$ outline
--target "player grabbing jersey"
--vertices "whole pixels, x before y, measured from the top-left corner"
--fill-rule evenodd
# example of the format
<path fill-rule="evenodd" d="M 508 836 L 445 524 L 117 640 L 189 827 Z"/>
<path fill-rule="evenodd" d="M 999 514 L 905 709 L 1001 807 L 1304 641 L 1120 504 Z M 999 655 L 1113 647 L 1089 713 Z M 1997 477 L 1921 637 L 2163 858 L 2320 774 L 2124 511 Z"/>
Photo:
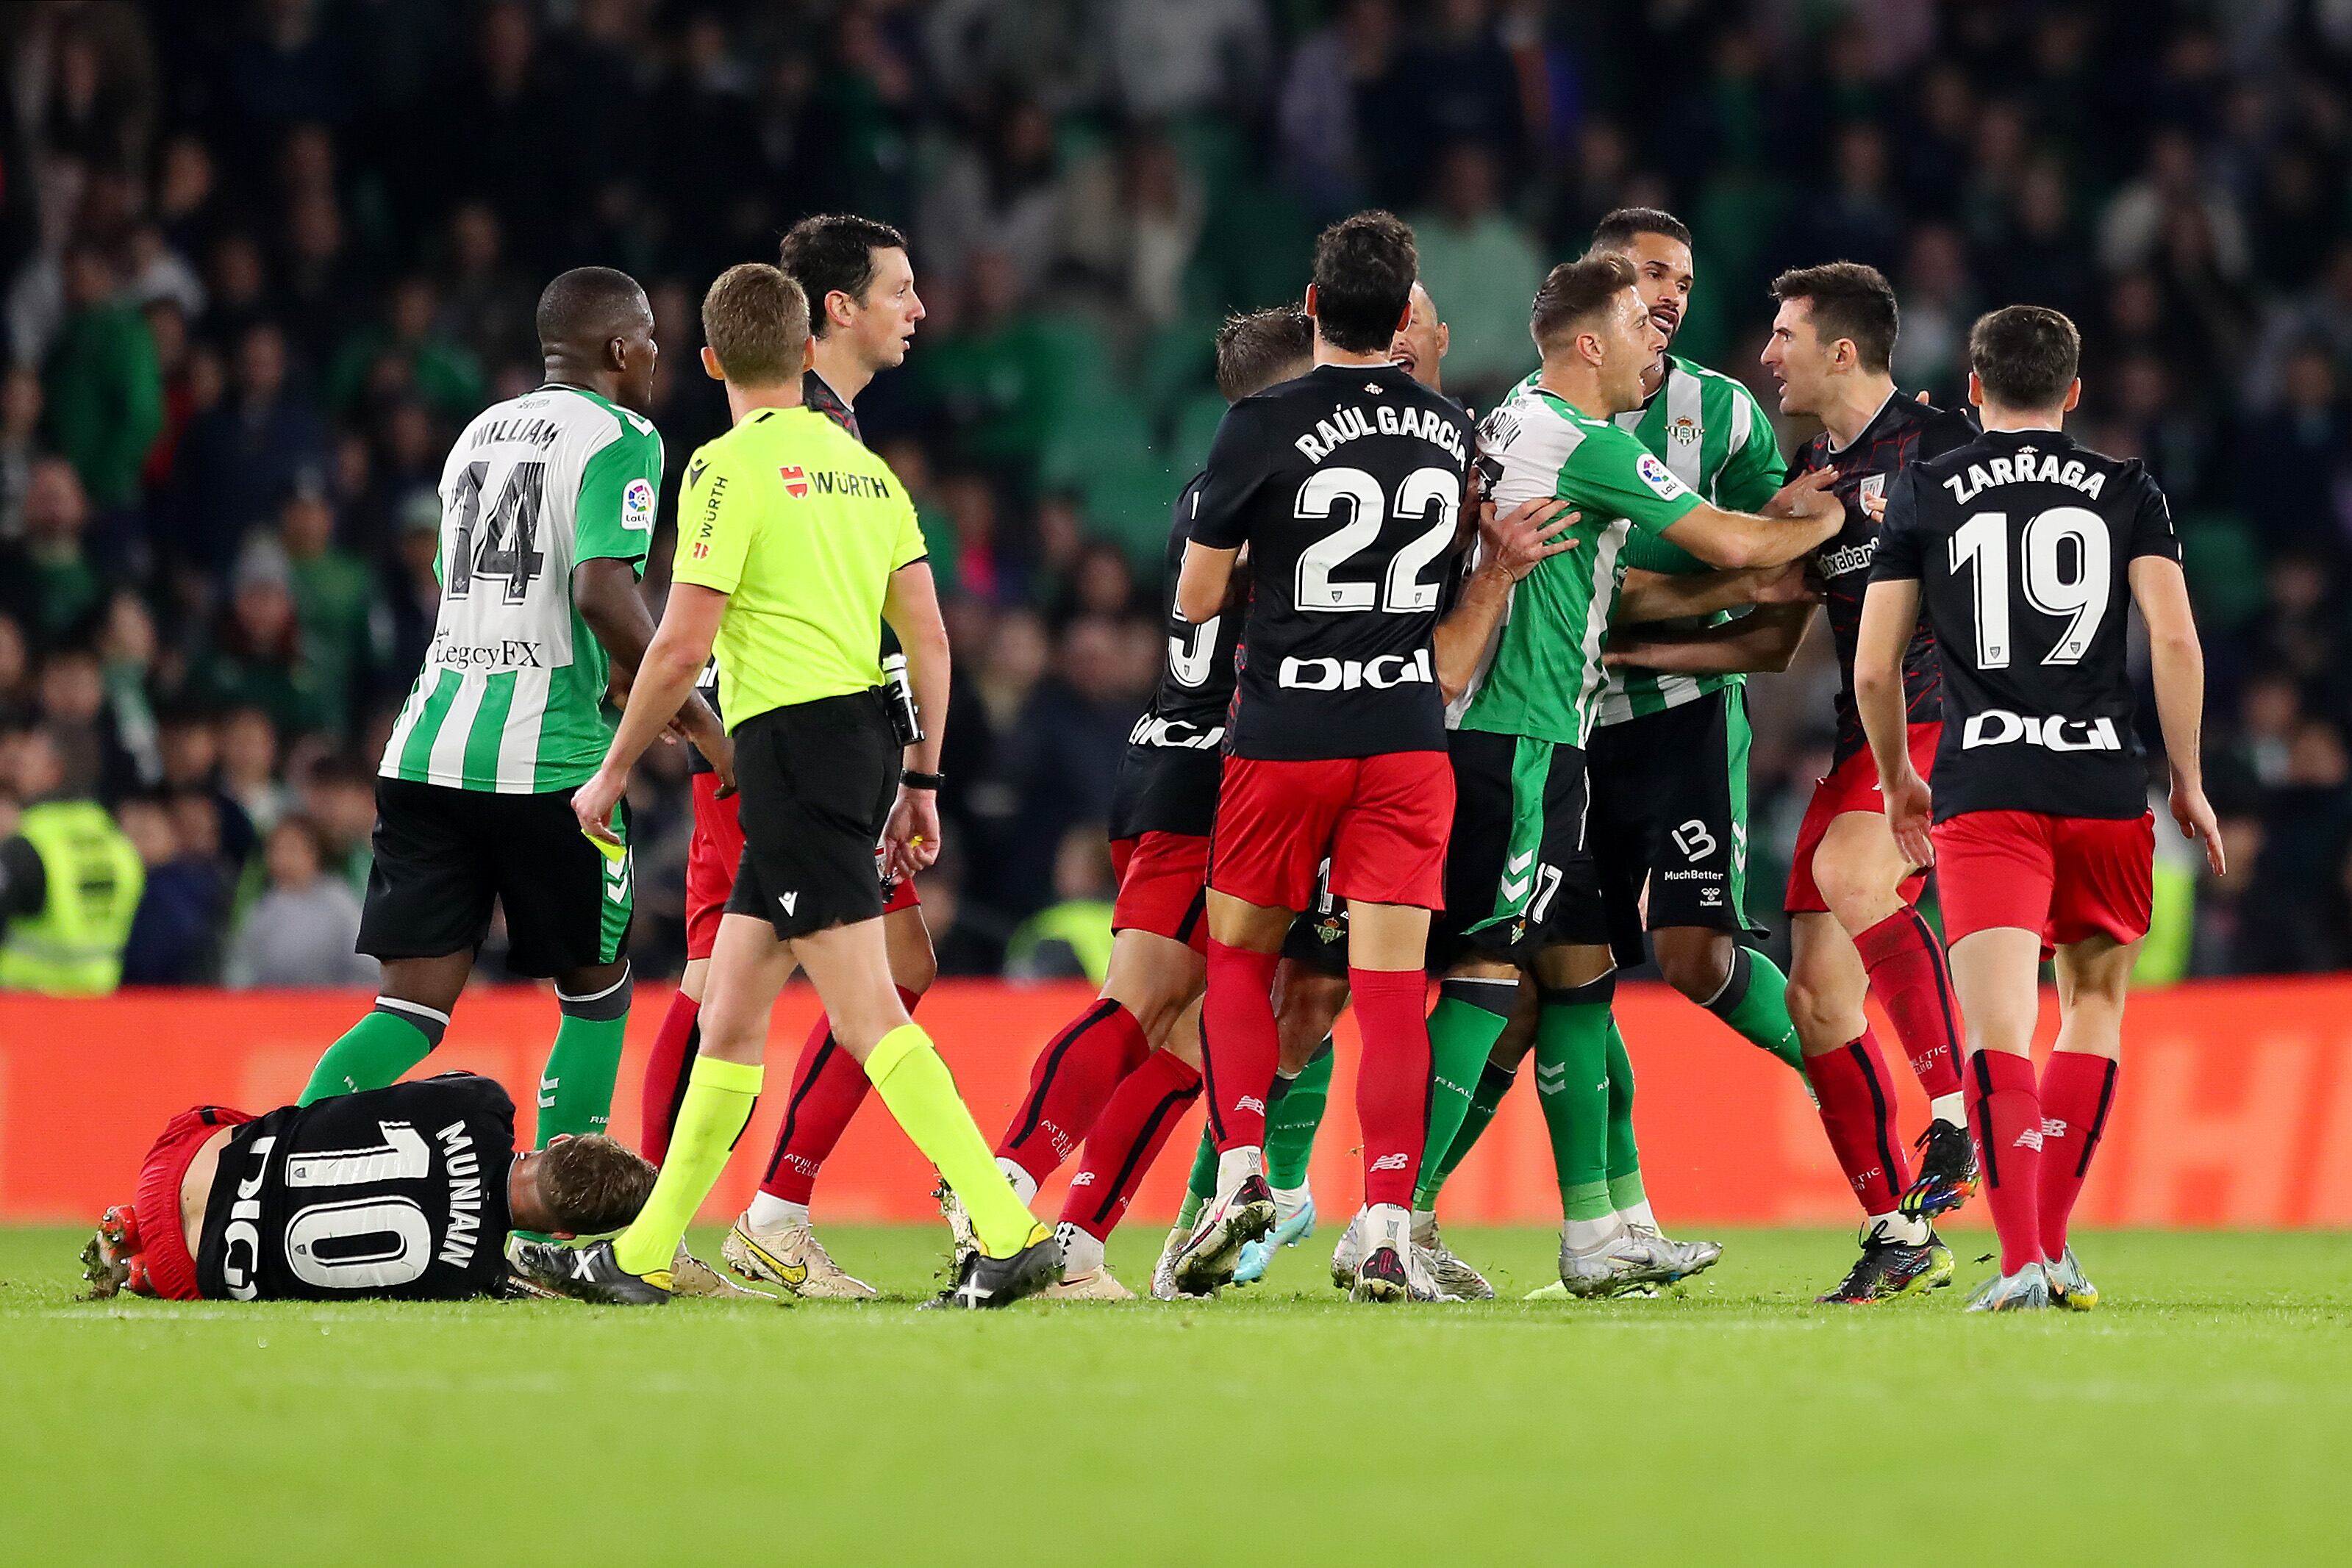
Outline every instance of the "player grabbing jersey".
<path fill-rule="evenodd" d="M 631 994 L 625 948 L 635 887 L 626 810 L 616 806 L 604 850 L 583 837 L 567 805 L 571 790 L 594 772 L 612 731 L 603 709 L 613 668 L 633 674 L 654 628 L 635 587 L 655 524 L 663 447 L 647 418 L 656 357 L 652 316 L 642 289 L 624 273 L 589 267 L 560 275 L 541 296 L 536 316 L 548 381 L 538 390 L 477 414 L 451 449 L 441 478 L 440 601 L 433 642 L 381 761 L 373 855 L 358 946 L 383 961 L 378 1002 L 320 1061 L 300 1102 L 393 1083 L 437 1045 L 498 904 L 504 909 L 516 972 L 553 978 L 562 1021 L 537 1090 L 539 1140 L 605 1127 Z M 724 760 L 728 745 L 709 708 L 691 697 L 679 712 L 702 750 Z"/>
<path fill-rule="evenodd" d="M 509 1229 L 594 1232 L 621 1227 L 635 1215 L 654 1184 L 652 1166 L 607 1136 L 560 1137 L 541 1150 L 517 1155 L 513 1102 L 493 1079 L 453 1073 L 253 1114 L 220 1106 L 197 1106 L 172 1119 L 144 1158 L 133 1204 L 113 1207 L 84 1252 L 87 1277 L 100 1297 L 123 1290 L 173 1300 L 257 1301 L 351 1299 L 448 1300 L 506 1293 L 510 1281 L 502 1249 Z"/>
<path fill-rule="evenodd" d="M 1457 796 L 1437 953 L 1448 963 L 1448 994 L 1472 982 L 1514 984 L 1524 969 L 1538 984 L 1537 1083 L 1552 1139 L 1563 1207 L 1561 1282 L 1579 1295 L 1612 1291 L 1645 1276 L 1690 1272 L 1699 1260 L 1632 1230 L 1609 1189 L 1609 1084 L 1612 1059 L 1613 963 L 1597 868 L 1588 833 L 1586 752 L 1604 678 L 1600 654 L 1612 620 L 1708 611 L 1752 593 L 1752 580 L 1740 575 L 1645 577 L 1639 605 L 1626 604 L 1624 553 L 1635 534 L 1664 540 L 1717 568 L 1779 569 L 1832 535 L 1842 513 L 1819 481 L 1789 486 L 1759 515 L 1727 510 L 1701 498 L 1613 418 L 1643 403 L 1643 382 L 1664 342 L 1626 257 L 1604 251 L 1553 268 L 1535 299 L 1530 324 L 1543 366 L 1489 414 L 1482 428 L 1482 465 L 1496 506 L 1514 506 L 1535 496 L 1568 501 L 1583 514 L 1575 549 L 1538 567 L 1488 618 L 1496 628 L 1454 706 L 1452 754 Z"/>
<path fill-rule="evenodd" d="M 1970 400 L 1983 411 L 1984 434 L 1957 451 L 1911 465 L 1891 486 L 1862 620 L 1853 687 L 1895 837 L 1914 864 L 1936 860 L 1954 982 L 1973 1028 L 1967 1075 L 1970 1123 L 2000 1244 L 2000 1271 L 1971 1296 L 1970 1311 L 2094 1306 L 2097 1297 L 2066 1240 L 2067 1219 L 2114 1103 L 2126 987 L 2152 910 L 2153 839 L 2126 651 L 2128 604 L 2137 602 L 2148 628 L 2156 699 L 2172 775 L 2171 810 L 2184 835 L 2203 839 L 2213 873 L 2225 872 L 2223 847 L 2200 781 L 2201 657 L 2166 498 L 2139 461 L 2114 459 L 2076 444 L 2061 428 L 2079 397 L 2079 335 L 2068 318 L 2045 307 L 2012 306 L 1981 317 L 1969 336 Z M 1907 745 L 1902 660 L 1923 621 L 1941 653 L 1943 723 L 1931 791 Z M 2062 1020 L 2057 1046 L 2038 1081 L 2029 1051 L 2039 1009 L 2037 967 L 2054 947 Z"/>
<path fill-rule="evenodd" d="M 802 402 L 862 441 L 853 403 L 879 371 L 902 364 L 916 326 L 925 316 L 902 235 L 888 225 L 852 214 L 810 216 L 794 225 L 781 242 L 781 266 L 810 300 L 813 330 Z M 838 1267 L 812 1230 L 808 1208 L 817 1174 L 866 1096 L 870 1080 L 840 1048 L 826 1018 L 814 1023 L 795 1064 L 777 1141 L 761 1187 L 722 1246 L 722 1255 L 738 1271 L 813 1299 L 873 1296 L 872 1287 Z M 697 773 L 687 883 L 688 967 L 646 1064 L 641 1100 L 646 1153 L 660 1162 L 697 1053 L 705 971 L 744 846 L 737 800 L 706 774 Z M 884 930 L 894 983 L 910 1012 L 937 976 L 935 955 L 912 878 L 893 875 L 877 850 L 877 869 L 885 891 Z M 704 672 L 701 688 L 717 703 L 718 669 L 715 662 Z"/>
<path fill-rule="evenodd" d="M 1408 1276 L 1410 1195 L 1422 1148 L 1429 1067 L 1422 966 L 1430 911 L 1439 904 L 1451 788 L 1432 646 L 1443 559 L 1454 544 L 1471 462 L 1472 428 L 1461 410 L 1388 361 L 1389 346 L 1408 316 L 1417 263 L 1411 230 L 1388 214 L 1362 213 L 1320 235 L 1306 308 L 1315 322 L 1315 370 L 1229 410 L 1213 447 L 1178 592 L 1187 620 L 1204 621 L 1221 608 L 1238 550 L 1249 546 L 1255 580 L 1213 846 L 1205 1033 L 1211 1116 L 1221 1149 L 1218 1191 L 1175 1267 L 1180 1286 L 1200 1291 L 1230 1280 L 1241 1248 L 1273 1226 L 1276 1209 L 1263 1166 L 1266 1103 L 1279 1060 L 1270 988 L 1289 923 L 1313 901 L 1320 862 L 1329 856 L 1331 893 L 1350 903 L 1350 989 L 1365 1040 L 1358 1098 L 1370 1227 L 1356 1296 L 1387 1301 L 1423 1292 Z"/>

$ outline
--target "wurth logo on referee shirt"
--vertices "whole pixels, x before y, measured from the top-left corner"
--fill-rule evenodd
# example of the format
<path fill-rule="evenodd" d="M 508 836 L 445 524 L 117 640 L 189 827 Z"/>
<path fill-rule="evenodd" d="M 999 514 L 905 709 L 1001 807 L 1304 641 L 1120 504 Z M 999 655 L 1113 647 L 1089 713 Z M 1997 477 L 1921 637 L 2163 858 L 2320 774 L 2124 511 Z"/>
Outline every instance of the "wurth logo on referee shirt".
<path fill-rule="evenodd" d="M 796 498 L 805 497 L 809 493 L 811 487 L 803 466 L 796 465 L 780 467 L 780 476 L 788 494 Z"/>

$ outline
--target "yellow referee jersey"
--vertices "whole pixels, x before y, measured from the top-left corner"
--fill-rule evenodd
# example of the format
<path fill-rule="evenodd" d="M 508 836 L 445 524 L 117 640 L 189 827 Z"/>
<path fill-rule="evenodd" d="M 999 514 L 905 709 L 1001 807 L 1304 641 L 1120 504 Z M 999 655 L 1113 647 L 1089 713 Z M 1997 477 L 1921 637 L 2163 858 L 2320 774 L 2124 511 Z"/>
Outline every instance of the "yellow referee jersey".
<path fill-rule="evenodd" d="M 715 644 L 720 674 L 720 706 L 730 732 L 757 713 L 868 689 L 881 683 L 878 627 L 890 574 L 927 554 L 913 506 L 887 464 L 832 421 L 806 407 L 760 410 L 696 452 L 687 466 L 673 580 L 709 588 L 730 595 Z"/>

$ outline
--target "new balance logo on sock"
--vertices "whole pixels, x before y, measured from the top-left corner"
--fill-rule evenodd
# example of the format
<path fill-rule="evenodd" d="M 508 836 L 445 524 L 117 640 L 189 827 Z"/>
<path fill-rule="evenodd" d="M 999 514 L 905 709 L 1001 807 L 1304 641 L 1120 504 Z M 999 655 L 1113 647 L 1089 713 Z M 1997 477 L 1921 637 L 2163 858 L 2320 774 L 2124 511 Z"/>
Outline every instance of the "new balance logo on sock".
<path fill-rule="evenodd" d="M 1235 1112 L 1247 1111 L 1262 1115 L 1267 1112 L 1265 1101 L 1256 1097 L 1244 1095 L 1237 1099 L 1233 1108 Z"/>
<path fill-rule="evenodd" d="M 2030 1126 L 2021 1130 L 2011 1146 L 2016 1147 L 2025 1147 L 2038 1152 L 2043 1147 L 2044 1133 L 2042 1126 Z"/>
<path fill-rule="evenodd" d="M 794 892 L 778 895 L 780 904 L 787 916 L 795 915 L 798 894 Z"/>
<path fill-rule="evenodd" d="M 1074 1176 L 1069 1185 L 1072 1188 L 1091 1186 L 1095 1179 L 1095 1172 L 1082 1169 Z"/>
<path fill-rule="evenodd" d="M 1373 1173 L 1408 1169 L 1410 1163 L 1406 1155 L 1401 1152 L 1382 1155 L 1374 1161 L 1370 1169 Z"/>
<path fill-rule="evenodd" d="M 2064 1119 L 2045 1117 L 2042 1124 L 2042 1134 L 2044 1138 L 2063 1138 L 2068 1133 L 2068 1124 Z"/>

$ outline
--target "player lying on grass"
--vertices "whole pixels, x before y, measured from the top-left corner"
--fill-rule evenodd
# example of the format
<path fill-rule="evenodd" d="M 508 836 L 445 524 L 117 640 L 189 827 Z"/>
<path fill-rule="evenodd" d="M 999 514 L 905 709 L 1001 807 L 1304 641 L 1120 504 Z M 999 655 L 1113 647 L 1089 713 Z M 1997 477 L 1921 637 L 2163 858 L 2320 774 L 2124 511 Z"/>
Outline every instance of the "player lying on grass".
<path fill-rule="evenodd" d="M 447 1300 L 506 1293 L 510 1280 L 503 1249 L 509 1230 L 589 1234 L 614 1229 L 634 1219 L 655 1184 L 653 1166 L 604 1134 L 561 1135 L 540 1150 L 517 1154 L 513 1101 L 493 1079 L 453 1073 L 273 1110 L 258 1116 L 220 1106 L 197 1106 L 173 1118 L 146 1155 L 132 1203 L 111 1207 L 83 1256 L 94 1296 L 110 1297 L 121 1290 L 172 1300 Z"/>
<path fill-rule="evenodd" d="M 2013 306 L 1984 315 L 1969 334 L 1970 400 L 1982 410 L 1983 434 L 1957 451 L 1911 465 L 1890 488 L 1860 627 L 1854 689 L 1895 835 L 1912 864 L 1936 862 L 1954 981 L 1968 1021 L 1969 1119 L 2000 1244 L 2000 1271 L 1970 1297 L 1972 1312 L 2092 1306 L 2098 1298 L 2066 1240 L 2067 1220 L 2115 1100 L 2126 986 L 2151 915 L 2154 841 L 2127 653 L 2129 605 L 2137 603 L 2147 625 L 2156 702 L 2171 775 L 2171 811 L 2184 836 L 2202 840 L 2214 874 L 2225 873 L 2223 846 L 2200 780 L 2202 660 L 2166 497 L 2140 461 L 2116 459 L 2077 444 L 2061 427 L 2080 397 L 2078 332 L 2066 316 L 2043 307 Z M 1906 746 L 1901 662 L 1924 613 L 1941 654 L 1943 729 L 1931 790 Z M 2058 1041 L 2038 1080 L 2029 1051 L 2039 1010 L 2037 966 L 2053 948 L 2062 1019 Z"/>

